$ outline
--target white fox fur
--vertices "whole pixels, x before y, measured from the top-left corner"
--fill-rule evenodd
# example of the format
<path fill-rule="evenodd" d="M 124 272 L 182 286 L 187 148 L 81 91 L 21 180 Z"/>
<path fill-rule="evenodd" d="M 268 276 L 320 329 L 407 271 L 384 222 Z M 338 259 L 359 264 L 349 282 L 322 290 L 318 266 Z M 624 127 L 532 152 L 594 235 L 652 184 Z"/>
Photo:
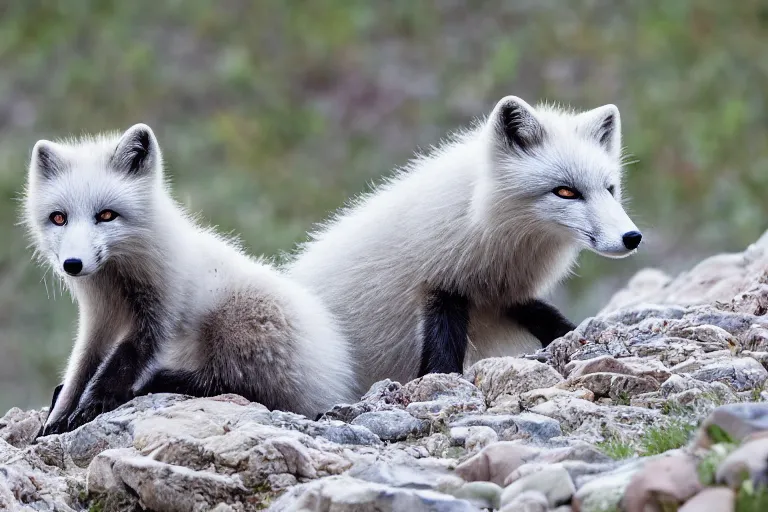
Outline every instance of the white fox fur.
<path fill-rule="evenodd" d="M 319 298 L 263 261 L 247 256 L 237 243 L 197 224 L 172 197 L 163 175 L 161 152 L 151 128 L 139 124 L 125 132 L 60 142 L 39 141 L 33 149 L 26 190 L 24 219 L 38 256 L 60 274 L 79 306 L 79 327 L 62 388 L 47 422 L 65 423 L 54 431 L 66 429 L 66 417 L 102 398 L 93 387 L 93 372 L 109 386 L 120 386 L 118 375 L 103 375 L 107 358 L 139 328 L 149 337 L 157 336 L 156 348 L 136 371 L 139 379 L 126 385 L 135 393 L 159 369 L 186 372 L 202 391 L 237 392 L 271 407 L 314 416 L 337 403 L 353 401 L 354 372 L 347 345 L 333 317 Z M 64 261 L 77 258 L 83 263 L 81 272 L 73 277 L 62 270 Z M 106 208 L 120 215 L 110 222 L 95 222 L 97 214 Z M 53 212 L 66 212 L 66 225 L 58 226 L 49 218 Z"/>
<path fill-rule="evenodd" d="M 469 298 L 469 353 L 465 365 L 488 356 L 523 354 L 541 347 L 538 340 L 501 315 L 509 304 L 541 296 L 568 275 L 580 250 L 585 247 L 608 257 L 622 257 L 634 252 L 623 246 L 622 235 L 637 229 L 622 208 L 621 189 L 622 166 L 619 110 L 611 104 L 579 114 L 544 105 L 534 108 L 519 98 L 510 95 L 500 100 L 488 118 L 422 157 L 417 157 L 384 183 L 340 211 L 310 236 L 286 265 L 288 274 L 320 295 L 340 321 L 344 334 L 352 341 L 360 367 L 359 380 L 360 390 L 385 377 L 405 382 L 417 376 L 421 354 L 420 327 L 426 292 L 432 289 L 452 289 Z M 562 199 L 552 192 L 563 185 L 583 193 L 583 200 Z"/>

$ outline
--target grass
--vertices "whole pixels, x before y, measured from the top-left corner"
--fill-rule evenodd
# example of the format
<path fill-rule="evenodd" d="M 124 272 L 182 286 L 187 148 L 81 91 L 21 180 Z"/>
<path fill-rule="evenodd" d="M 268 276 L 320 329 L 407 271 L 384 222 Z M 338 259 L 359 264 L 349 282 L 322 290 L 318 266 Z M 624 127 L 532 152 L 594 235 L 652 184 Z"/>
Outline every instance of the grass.
<path fill-rule="evenodd" d="M 700 482 L 705 486 L 710 486 L 715 484 L 717 468 L 720 464 L 738 445 L 728 443 L 714 444 L 709 451 L 702 459 L 699 463 L 697 469 Z"/>
<path fill-rule="evenodd" d="M 639 451 L 644 456 L 648 456 L 660 454 L 671 450 L 680 448 L 686 445 L 697 428 L 681 419 L 675 419 L 667 424 L 659 426 L 653 426 L 647 429 L 643 434 L 639 442 Z"/>
<path fill-rule="evenodd" d="M 763 512 L 768 510 L 768 487 L 762 485 L 755 487 L 749 479 L 745 479 L 737 492 L 736 501 L 735 512 Z"/>
<path fill-rule="evenodd" d="M 634 456 L 637 452 L 635 446 L 629 442 L 621 440 L 615 437 L 611 437 L 596 445 L 597 448 L 605 454 L 615 460 L 623 460 Z"/>

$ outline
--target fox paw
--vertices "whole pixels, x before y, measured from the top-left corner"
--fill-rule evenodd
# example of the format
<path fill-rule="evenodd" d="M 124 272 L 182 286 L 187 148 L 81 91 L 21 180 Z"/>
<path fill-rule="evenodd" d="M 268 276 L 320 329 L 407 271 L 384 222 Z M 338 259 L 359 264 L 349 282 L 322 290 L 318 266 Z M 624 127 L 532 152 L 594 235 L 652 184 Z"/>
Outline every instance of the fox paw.
<path fill-rule="evenodd" d="M 131 397 L 110 393 L 98 394 L 88 393 L 82 397 L 78 406 L 73 413 L 69 415 L 67 429 L 70 431 L 92 421 L 100 414 L 111 411 L 122 405 L 128 401 Z"/>
<path fill-rule="evenodd" d="M 61 434 L 69 431 L 68 426 L 68 418 L 65 416 L 58 420 L 44 424 L 40 431 L 38 433 L 37 437 L 39 437 L 57 434 Z"/>

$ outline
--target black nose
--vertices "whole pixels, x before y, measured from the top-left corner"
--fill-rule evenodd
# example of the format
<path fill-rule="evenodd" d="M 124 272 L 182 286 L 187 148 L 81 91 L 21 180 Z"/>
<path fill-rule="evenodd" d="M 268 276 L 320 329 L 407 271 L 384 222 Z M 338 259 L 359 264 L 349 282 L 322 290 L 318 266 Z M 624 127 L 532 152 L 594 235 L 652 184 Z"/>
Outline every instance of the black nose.
<path fill-rule="evenodd" d="M 634 250 L 638 247 L 640 243 L 642 238 L 642 234 L 637 231 L 631 231 L 623 234 L 623 242 L 626 248 L 630 250 Z"/>
<path fill-rule="evenodd" d="M 76 275 L 80 273 L 83 267 L 82 261 L 78 259 L 68 259 L 64 261 L 63 266 L 64 271 L 71 275 Z"/>

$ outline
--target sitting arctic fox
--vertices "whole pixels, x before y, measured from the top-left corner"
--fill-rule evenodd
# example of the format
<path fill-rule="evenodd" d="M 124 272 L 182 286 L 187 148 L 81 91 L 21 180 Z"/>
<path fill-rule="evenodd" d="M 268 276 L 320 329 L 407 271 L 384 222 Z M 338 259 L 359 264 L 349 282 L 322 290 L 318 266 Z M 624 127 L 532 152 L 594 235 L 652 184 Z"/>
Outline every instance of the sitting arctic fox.
<path fill-rule="evenodd" d="M 488 118 L 427 155 L 416 159 L 372 192 L 363 196 L 320 227 L 287 264 L 288 274 L 320 295 L 339 320 L 360 364 L 358 382 L 362 391 L 379 379 L 390 378 L 404 382 L 429 372 L 461 372 L 466 364 L 484 357 L 529 353 L 573 329 L 574 325 L 540 297 L 569 273 L 580 250 L 585 248 L 608 257 L 624 257 L 634 252 L 643 237 L 622 208 L 622 168 L 620 114 L 613 104 L 578 114 L 546 106 L 534 108 L 521 99 L 510 95 L 499 101 Z M 472 356 L 464 361 L 469 346 Z"/>
<path fill-rule="evenodd" d="M 152 392 L 179 392 L 197 396 L 235 393 L 273 408 L 315 416 L 337 403 L 353 401 L 354 372 L 347 345 L 332 316 L 318 297 L 261 261 L 249 257 L 234 243 L 197 224 L 172 198 L 163 176 L 161 152 L 151 128 L 139 123 L 123 133 L 58 143 L 41 140 L 33 148 L 26 191 L 24 220 L 38 255 L 61 275 L 79 306 L 79 329 L 62 386 L 57 389 L 43 435 L 71 430 L 137 395 Z"/>

